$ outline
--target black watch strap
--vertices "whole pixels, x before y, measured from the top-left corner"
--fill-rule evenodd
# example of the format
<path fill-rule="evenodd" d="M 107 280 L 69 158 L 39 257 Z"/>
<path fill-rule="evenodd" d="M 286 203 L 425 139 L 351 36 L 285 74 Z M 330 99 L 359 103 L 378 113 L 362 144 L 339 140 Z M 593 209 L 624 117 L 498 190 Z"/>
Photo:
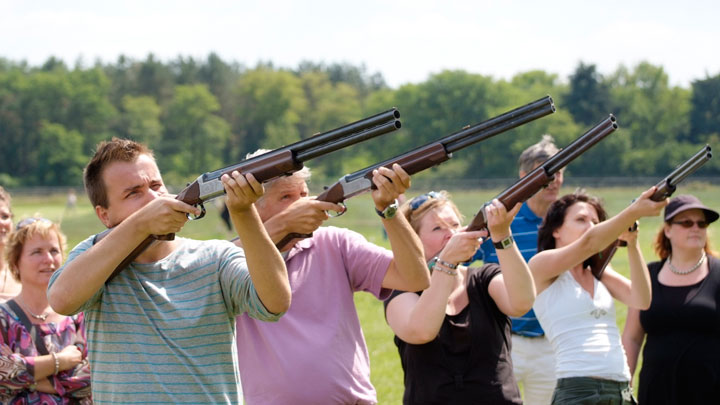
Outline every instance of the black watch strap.
<path fill-rule="evenodd" d="M 505 249 L 512 245 L 514 242 L 514 238 L 510 235 L 498 242 L 493 242 L 493 246 L 497 249 Z"/>

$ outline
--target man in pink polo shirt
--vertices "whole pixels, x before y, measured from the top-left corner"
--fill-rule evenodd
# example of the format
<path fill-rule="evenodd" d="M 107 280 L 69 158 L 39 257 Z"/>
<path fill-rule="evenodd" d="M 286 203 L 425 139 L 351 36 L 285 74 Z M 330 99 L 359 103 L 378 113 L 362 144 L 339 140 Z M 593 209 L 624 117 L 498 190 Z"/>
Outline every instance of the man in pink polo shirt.
<path fill-rule="evenodd" d="M 373 173 L 373 181 L 377 188 L 372 193 L 375 208 L 390 240 L 392 251 L 371 244 L 361 235 L 347 229 L 332 227 L 319 227 L 328 217 L 326 211 L 340 211 L 342 206 L 309 198 L 306 182 L 310 172 L 306 169 L 265 184 L 265 195 L 256 202 L 256 207 L 270 236 L 276 243 L 291 232 L 314 233 L 311 238 L 295 240 L 283 249 L 292 295 L 291 307 L 277 323 L 258 322 L 244 315 L 237 318 L 237 344 L 240 372 L 245 400 L 248 404 L 377 404 L 376 392 L 370 381 L 369 357 L 353 299 L 354 291 L 368 291 L 382 301 L 394 288 L 417 292 L 430 286 L 421 243 L 403 216 L 394 214 L 396 198 L 410 186 L 410 176 L 396 164 L 393 169 L 381 168 Z"/>

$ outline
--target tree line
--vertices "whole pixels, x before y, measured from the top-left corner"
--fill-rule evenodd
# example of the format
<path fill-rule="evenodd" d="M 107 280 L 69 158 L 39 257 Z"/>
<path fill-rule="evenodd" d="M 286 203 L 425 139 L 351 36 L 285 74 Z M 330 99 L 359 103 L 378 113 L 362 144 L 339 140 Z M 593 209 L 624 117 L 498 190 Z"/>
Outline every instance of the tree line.
<path fill-rule="evenodd" d="M 70 67 L 52 56 L 41 67 L 0 58 L 0 184 L 10 187 L 27 186 L 80 186 L 82 169 L 98 142 L 115 136 L 136 139 L 152 147 L 167 183 L 181 185 L 205 172 L 236 163 L 258 148 L 273 149 L 396 106 L 400 110 L 403 129 L 309 162 L 316 176 L 333 179 L 396 155 L 549 94 L 554 100 L 558 112 L 462 151 L 432 172 L 417 175 L 448 178 L 515 177 L 518 153 L 548 132 L 561 148 L 611 113 L 617 116 L 621 128 L 567 168 L 573 176 L 662 176 L 705 144 L 720 145 L 720 74 L 696 80 L 687 88 L 671 86 L 663 67 L 644 62 L 630 68 L 621 65 L 610 75 L 601 75 L 593 64 L 579 63 L 567 81 L 545 71 L 522 72 L 508 81 L 455 69 L 432 74 L 426 81 L 389 88 L 380 73 L 369 73 L 364 66 L 302 62 L 294 70 L 263 62 L 252 67 L 225 61 L 212 52 L 205 60 L 182 56 L 166 63 L 149 54 L 143 61 L 120 56 L 114 63 Z M 701 169 L 700 175 L 720 175 L 720 162 L 716 159 Z"/>

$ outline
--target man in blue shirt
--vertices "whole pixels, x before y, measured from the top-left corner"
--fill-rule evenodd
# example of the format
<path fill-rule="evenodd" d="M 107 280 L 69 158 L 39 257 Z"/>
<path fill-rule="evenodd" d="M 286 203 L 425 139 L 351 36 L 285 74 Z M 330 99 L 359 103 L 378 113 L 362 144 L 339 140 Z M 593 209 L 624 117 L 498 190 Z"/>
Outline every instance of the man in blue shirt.
<path fill-rule="evenodd" d="M 552 348 L 543 331 L 532 309 L 526 314 L 517 318 L 512 317 L 512 349 L 511 354 L 515 377 L 518 383 L 522 382 L 524 403 L 529 405 L 540 404 L 550 404 L 556 381 L 554 355 Z M 530 198 L 525 202 L 511 224 L 512 235 L 524 259 L 528 261 L 537 251 L 537 231 L 550 205 L 558 198 L 560 188 L 563 182 L 563 170 L 557 173 L 553 182 Z M 544 135 L 541 141 L 525 149 L 518 160 L 520 178 L 530 172 L 558 151 L 550 135 Z M 498 263 L 498 258 L 489 237 L 481 246 L 483 261 Z"/>

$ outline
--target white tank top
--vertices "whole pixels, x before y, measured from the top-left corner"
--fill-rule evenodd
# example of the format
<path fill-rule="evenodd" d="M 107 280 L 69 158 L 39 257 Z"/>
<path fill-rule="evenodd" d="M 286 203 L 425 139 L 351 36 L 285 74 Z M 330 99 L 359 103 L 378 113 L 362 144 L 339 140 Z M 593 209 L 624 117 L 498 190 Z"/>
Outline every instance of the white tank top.
<path fill-rule="evenodd" d="M 579 377 L 596 377 L 618 381 L 629 381 L 630 375 L 615 316 L 614 299 L 603 284 L 594 279 L 594 300 L 577 282 L 569 271 L 565 271 L 545 290 L 538 295 L 533 307 L 540 323 L 553 347 L 556 359 L 556 378 Z"/>

